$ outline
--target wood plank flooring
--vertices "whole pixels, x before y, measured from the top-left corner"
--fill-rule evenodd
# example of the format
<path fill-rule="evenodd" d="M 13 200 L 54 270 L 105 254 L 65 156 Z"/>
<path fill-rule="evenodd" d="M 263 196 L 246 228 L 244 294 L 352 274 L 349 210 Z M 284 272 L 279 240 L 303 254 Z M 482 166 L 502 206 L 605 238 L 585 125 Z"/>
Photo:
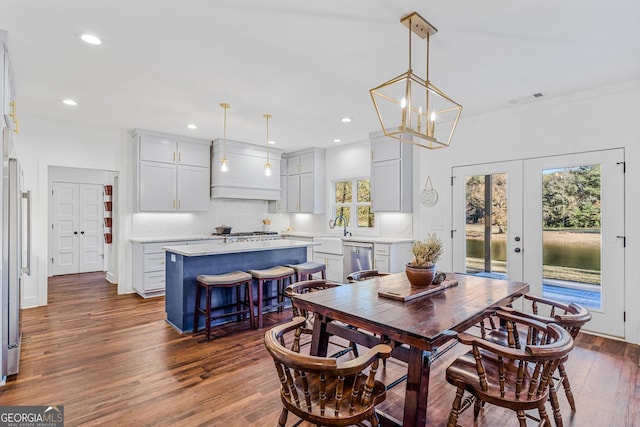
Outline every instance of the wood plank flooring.
<path fill-rule="evenodd" d="M 272 362 L 262 343 L 263 331 L 250 330 L 247 323 L 234 323 L 214 328 L 212 342 L 204 343 L 202 335 L 180 334 L 166 323 L 163 298 L 142 299 L 136 295 L 116 295 L 116 286 L 105 281 L 103 272 L 60 277 L 49 280 L 49 305 L 22 311 L 22 351 L 19 375 L 9 378 L 6 385 L 0 388 L 0 405 L 64 405 L 66 426 L 239 426 L 275 426 L 281 408 L 278 393 L 278 382 Z M 572 415 L 564 395 L 560 395 L 565 426 L 640 426 L 640 380 L 638 367 L 640 351 L 637 346 L 582 333 L 567 365 L 577 403 L 577 412 Z M 461 345 L 433 364 L 428 412 L 431 426 L 445 426 L 454 394 L 453 388 L 444 379 L 444 370 L 454 356 L 466 350 Z M 471 409 L 462 414 L 458 423 L 465 426 L 517 426 L 517 420 L 511 412 L 488 406 L 474 423 Z M 404 388 L 402 383 L 391 391 L 381 408 L 401 419 Z M 390 361 L 384 373 L 386 383 L 400 376 L 404 367 L 400 362 Z M 288 320 L 291 313 L 265 315 L 265 327 Z M 288 426 L 293 424 L 295 417 L 290 416 Z"/>

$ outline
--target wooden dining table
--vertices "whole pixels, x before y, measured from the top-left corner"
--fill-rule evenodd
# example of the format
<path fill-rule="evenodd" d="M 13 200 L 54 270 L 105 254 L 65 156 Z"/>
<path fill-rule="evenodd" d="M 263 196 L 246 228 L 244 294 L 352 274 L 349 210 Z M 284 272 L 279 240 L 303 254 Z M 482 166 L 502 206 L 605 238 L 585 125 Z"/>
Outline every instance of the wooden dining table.
<path fill-rule="evenodd" d="M 431 362 L 452 345 L 458 332 L 462 332 L 478 322 L 486 310 L 511 303 L 529 290 L 529 285 L 525 283 L 461 274 L 447 273 L 447 284 L 456 283 L 448 287 L 420 296 L 409 283 L 406 274 L 402 272 L 378 277 L 364 281 L 293 296 L 293 301 L 297 306 L 315 313 L 314 327 L 310 351 L 312 355 L 326 356 L 330 335 L 338 335 L 365 346 L 370 347 L 382 341 L 391 345 L 393 349 L 392 356 L 407 363 L 407 378 L 402 421 L 380 412 L 382 425 L 425 426 L 427 421 L 427 408 Z"/>

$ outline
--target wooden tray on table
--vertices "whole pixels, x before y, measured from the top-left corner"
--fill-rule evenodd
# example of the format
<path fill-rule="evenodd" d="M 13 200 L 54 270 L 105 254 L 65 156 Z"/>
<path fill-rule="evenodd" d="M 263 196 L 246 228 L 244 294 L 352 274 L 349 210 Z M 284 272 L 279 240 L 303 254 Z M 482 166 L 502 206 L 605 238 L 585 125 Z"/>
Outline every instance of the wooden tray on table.
<path fill-rule="evenodd" d="M 441 291 L 447 288 L 458 285 L 458 281 L 446 279 L 440 284 L 423 287 L 411 287 L 408 282 L 395 284 L 386 285 L 384 290 L 379 290 L 378 293 L 379 296 L 405 302 Z"/>

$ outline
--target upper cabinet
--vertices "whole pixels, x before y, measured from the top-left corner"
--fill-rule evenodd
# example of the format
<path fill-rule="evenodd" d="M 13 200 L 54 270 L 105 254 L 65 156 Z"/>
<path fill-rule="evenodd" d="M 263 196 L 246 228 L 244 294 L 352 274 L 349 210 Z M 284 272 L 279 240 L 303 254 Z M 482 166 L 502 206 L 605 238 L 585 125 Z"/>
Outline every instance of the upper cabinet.
<path fill-rule="evenodd" d="M 372 154 L 371 173 L 372 211 L 377 212 L 412 212 L 413 199 L 412 170 L 413 163 L 412 156 L 413 145 L 386 136 L 381 133 L 372 133 L 370 137 Z"/>
<path fill-rule="evenodd" d="M 321 148 L 313 148 L 296 152 L 286 154 L 287 164 L 286 195 L 286 200 L 287 212 L 296 213 L 310 213 L 319 214 L 324 213 L 324 203 L 325 151 Z"/>
<path fill-rule="evenodd" d="M 229 140 L 217 139 L 213 141 L 211 179 L 211 198 L 220 198 L 250 199 L 263 200 L 279 200 L 281 196 L 281 180 L 280 175 L 282 151 L 270 147 L 267 153 L 266 146 Z M 224 172 L 221 169 L 221 160 L 225 156 L 227 160 L 228 170 Z M 269 176 L 265 175 L 265 166 L 268 162 L 271 166 L 271 172 Z"/>
<path fill-rule="evenodd" d="M 136 210 L 143 212 L 201 212 L 209 210 L 209 176 L 210 142 L 208 141 L 136 129 L 133 133 L 135 146 L 136 168 L 136 178 L 137 182 L 135 194 Z"/>
<path fill-rule="evenodd" d="M 286 197 L 286 193 L 287 185 L 286 187 L 287 175 L 287 160 L 284 156 L 281 161 L 281 165 L 279 173 L 280 183 L 280 198 L 276 200 L 269 201 L 268 208 L 268 212 L 276 214 L 279 213 L 287 213 Z"/>
<path fill-rule="evenodd" d="M 17 116 L 17 108 L 15 92 L 15 88 L 9 55 L 7 40 L 7 32 L 0 29 L 0 96 L 2 115 L 6 125 L 16 133 L 19 133 L 19 120 Z"/>

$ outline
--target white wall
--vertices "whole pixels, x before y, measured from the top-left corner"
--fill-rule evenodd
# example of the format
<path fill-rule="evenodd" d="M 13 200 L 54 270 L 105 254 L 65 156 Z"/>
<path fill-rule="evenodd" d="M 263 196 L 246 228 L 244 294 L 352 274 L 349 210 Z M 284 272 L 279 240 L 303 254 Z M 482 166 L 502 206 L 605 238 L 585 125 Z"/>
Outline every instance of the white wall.
<path fill-rule="evenodd" d="M 432 229 L 433 223 L 444 223 L 444 231 L 438 232 L 445 242 L 445 256 L 440 264 L 443 270 L 451 270 L 451 198 L 450 181 L 453 167 L 457 166 L 623 147 L 627 164 L 626 183 L 625 196 L 627 221 L 625 227 L 627 242 L 625 268 L 626 309 L 627 319 L 625 327 L 626 341 L 640 343 L 640 313 L 636 301 L 640 300 L 640 276 L 634 267 L 640 256 L 640 226 L 636 220 L 640 208 L 640 199 L 637 194 L 637 184 L 640 180 L 640 126 L 640 80 L 561 97 L 549 99 L 481 116 L 464 118 L 464 112 L 450 147 L 442 150 L 424 150 L 414 151 L 418 156 L 414 183 L 424 183 L 429 174 L 440 196 L 438 203 L 433 208 L 427 208 L 414 201 L 414 238 L 424 238 Z"/>

